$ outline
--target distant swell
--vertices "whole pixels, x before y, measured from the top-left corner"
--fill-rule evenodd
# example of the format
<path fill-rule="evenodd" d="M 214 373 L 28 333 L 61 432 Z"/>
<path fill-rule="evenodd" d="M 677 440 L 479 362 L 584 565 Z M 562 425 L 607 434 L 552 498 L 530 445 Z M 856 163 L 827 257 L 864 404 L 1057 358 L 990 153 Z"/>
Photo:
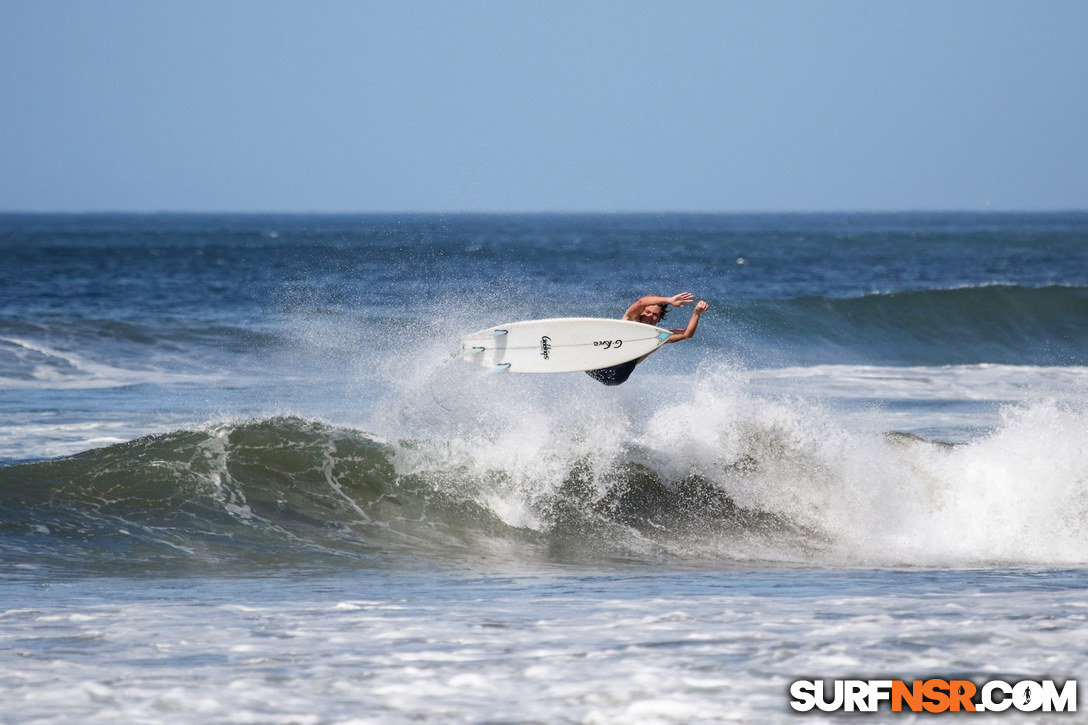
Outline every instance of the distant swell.
<path fill-rule="evenodd" d="M 996 285 L 970 288 L 879 294 L 847 299 L 816 297 L 734 304 L 734 321 L 743 324 L 745 340 L 762 355 L 772 359 L 788 349 L 798 363 L 884 363 L 900 365 L 946 365 L 987 363 L 1017 365 L 1085 365 L 1088 361 L 1088 288 L 1051 286 L 1042 288 Z"/>

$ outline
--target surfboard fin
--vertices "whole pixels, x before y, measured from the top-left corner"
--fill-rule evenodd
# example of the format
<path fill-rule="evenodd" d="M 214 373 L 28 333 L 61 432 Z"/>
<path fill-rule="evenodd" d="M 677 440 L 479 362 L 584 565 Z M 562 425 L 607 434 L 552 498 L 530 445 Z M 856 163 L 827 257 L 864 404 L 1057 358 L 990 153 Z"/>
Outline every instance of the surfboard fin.
<path fill-rule="evenodd" d="M 490 332 L 488 336 L 496 337 L 506 335 L 508 334 L 508 330 L 503 329 L 499 329 Z"/>
<path fill-rule="evenodd" d="M 462 355 L 473 355 L 478 354 L 484 351 L 486 349 L 483 347 L 474 347 L 465 351 Z"/>
<path fill-rule="evenodd" d="M 491 369 L 490 373 L 493 374 L 506 371 L 510 368 L 511 364 L 509 363 L 505 363 L 496 366 Z"/>

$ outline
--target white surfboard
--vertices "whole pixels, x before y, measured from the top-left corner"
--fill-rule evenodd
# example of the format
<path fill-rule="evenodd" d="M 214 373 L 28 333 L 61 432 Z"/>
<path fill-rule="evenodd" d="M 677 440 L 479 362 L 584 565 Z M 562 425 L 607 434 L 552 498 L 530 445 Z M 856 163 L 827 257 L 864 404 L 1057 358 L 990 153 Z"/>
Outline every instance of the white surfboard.
<path fill-rule="evenodd" d="M 584 318 L 558 318 L 515 322 L 486 329 L 466 336 L 462 339 L 461 354 L 465 360 L 496 370 L 524 373 L 557 373 L 593 370 L 620 364 L 643 356 L 657 349 L 672 335 L 670 331 L 641 323 L 614 319 Z"/>

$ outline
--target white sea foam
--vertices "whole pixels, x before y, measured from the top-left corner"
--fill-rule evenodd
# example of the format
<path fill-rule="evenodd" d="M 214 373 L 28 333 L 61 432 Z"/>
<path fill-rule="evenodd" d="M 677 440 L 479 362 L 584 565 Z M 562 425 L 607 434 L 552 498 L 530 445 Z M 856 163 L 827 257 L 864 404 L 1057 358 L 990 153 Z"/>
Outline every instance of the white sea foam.
<path fill-rule="evenodd" d="M 979 364 L 975 365 L 920 366 L 825 365 L 755 370 L 747 374 L 753 390 L 776 395 L 788 394 L 824 398 L 877 398 L 888 401 L 908 400 L 917 401 L 982 401 L 1017 402 L 1056 396 L 1082 400 L 1088 398 L 1088 367 L 1080 366 L 1050 367 Z"/>
<path fill-rule="evenodd" d="M 432 574 L 426 578 L 361 571 L 337 578 L 199 582 L 144 582 L 138 591 L 112 592 L 108 582 L 67 583 L 64 600 L 49 598 L 4 613 L 0 639 L 0 694 L 8 717 L 47 724 L 92 720 L 178 724 L 225 723 L 579 722 L 584 723 L 790 722 L 788 683 L 808 677 L 928 677 L 953 674 L 974 680 L 1074 676 L 1088 665 L 1083 588 L 1051 576 L 1009 578 L 1005 573 L 788 571 L 706 574 L 569 572 L 480 578 Z M 875 722 L 917 721 L 917 717 L 885 711 L 868 718 Z M 365 591 L 380 597 L 341 606 L 343 596 Z M 980 722 L 1025 722 L 1013 712 Z"/>
<path fill-rule="evenodd" d="M 1088 410 L 1081 394 L 1085 369 L 1034 370 L 988 367 L 972 369 L 856 370 L 851 395 L 863 385 L 870 395 L 880 395 L 887 380 L 893 399 L 929 385 L 963 396 L 968 389 L 997 396 L 1019 393 L 1019 401 L 995 407 L 995 425 L 956 446 L 893 434 L 885 427 L 863 428 L 823 400 L 792 395 L 765 396 L 768 377 L 762 372 L 763 386 L 750 385 L 749 372 L 727 368 L 707 369 L 691 380 L 658 376 L 610 390 L 576 377 L 563 388 L 530 376 L 460 377 L 458 385 L 442 385 L 439 402 L 423 387 L 401 400 L 401 415 L 387 432 L 389 438 L 408 437 L 423 443 L 402 451 L 398 464 L 402 473 L 456 469 L 466 473 L 452 478 L 451 486 L 485 485 L 470 494 L 510 525 L 541 529 L 540 502 L 556 495 L 575 470 L 583 472 L 602 500 L 616 484 L 615 471 L 634 463 L 655 473 L 666 486 L 697 476 L 747 511 L 776 516 L 810 532 L 819 546 L 797 550 L 795 541 L 770 546 L 764 533 L 669 541 L 674 552 L 699 558 L 752 556 L 839 564 L 984 566 L 1003 563 L 1071 566 L 1088 560 L 1088 451 L 1082 433 L 1088 429 Z M 1066 393 L 1062 400 L 1035 397 L 1041 381 Z"/>
<path fill-rule="evenodd" d="M 142 359 L 140 367 L 123 367 L 92 359 L 88 356 L 19 338 L 0 338 L 8 355 L 16 358 L 12 369 L 19 374 L 0 375 L 0 385 L 8 389 L 47 390 L 56 389 L 86 389 L 107 388 L 141 384 L 156 384 L 160 385 L 194 383 L 206 384 L 216 379 L 216 374 L 184 372 L 157 366 L 151 361 Z"/>

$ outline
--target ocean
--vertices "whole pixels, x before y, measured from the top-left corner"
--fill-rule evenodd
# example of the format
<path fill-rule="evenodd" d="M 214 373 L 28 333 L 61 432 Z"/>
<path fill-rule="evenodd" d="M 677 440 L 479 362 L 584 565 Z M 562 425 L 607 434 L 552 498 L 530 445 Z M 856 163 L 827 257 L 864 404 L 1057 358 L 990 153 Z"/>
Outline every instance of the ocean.
<path fill-rule="evenodd" d="M 0 215 L 0 723 L 641 723 L 838 721 L 839 712 L 796 710 L 792 682 L 848 680 L 1064 682 L 1088 679 L 1088 212 L 714 215 Z M 620 316 L 637 297 L 686 291 L 709 304 L 694 338 L 658 350 L 620 387 L 605 387 L 583 374 L 491 374 L 456 357 L 461 335 L 518 319 Z M 971 722 L 1088 722 L 1084 714 L 1052 713 L 1013 698 L 1016 708 L 971 716 Z M 883 703 L 864 722 L 917 722 L 929 717 Z M 690 307 L 671 310 L 663 326 L 684 327 Z"/>

